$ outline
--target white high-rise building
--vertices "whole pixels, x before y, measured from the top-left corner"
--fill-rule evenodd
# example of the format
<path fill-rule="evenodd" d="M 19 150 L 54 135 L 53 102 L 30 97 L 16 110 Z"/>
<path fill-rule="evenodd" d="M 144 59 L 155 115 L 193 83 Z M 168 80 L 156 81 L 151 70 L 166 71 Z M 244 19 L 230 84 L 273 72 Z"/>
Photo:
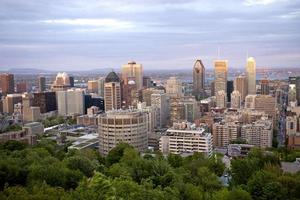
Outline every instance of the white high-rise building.
<path fill-rule="evenodd" d="M 236 109 L 241 107 L 241 95 L 239 91 L 236 90 L 232 92 L 231 95 L 231 108 L 235 108 Z"/>
<path fill-rule="evenodd" d="M 227 106 L 227 95 L 225 91 L 223 90 L 219 91 L 216 93 L 216 106 L 219 108 L 226 108 Z"/>
<path fill-rule="evenodd" d="M 127 64 L 123 65 L 121 71 L 122 76 L 122 80 L 127 80 L 131 78 L 134 78 L 136 85 L 137 89 L 139 90 L 143 88 L 143 66 L 141 64 L 137 64 L 135 61 L 131 61 Z"/>
<path fill-rule="evenodd" d="M 194 124 L 184 122 L 182 123 L 174 123 L 172 128 L 169 128 L 164 136 L 160 137 L 159 146 L 160 151 L 164 154 L 170 154 L 168 153 L 179 154 L 188 153 L 201 152 L 208 156 L 208 157 L 212 155 L 212 137 L 211 133 L 207 132 L 207 129 L 203 127 L 198 127 Z"/>
<path fill-rule="evenodd" d="M 246 73 L 248 89 L 248 94 L 256 94 L 256 63 L 253 57 L 249 57 L 247 60 Z"/>
<path fill-rule="evenodd" d="M 78 114 L 80 115 L 84 114 L 84 108 L 85 104 L 84 97 L 84 91 L 81 89 L 70 89 L 66 91 L 58 91 L 56 92 L 57 98 L 58 114 L 61 115 L 74 115 Z"/>

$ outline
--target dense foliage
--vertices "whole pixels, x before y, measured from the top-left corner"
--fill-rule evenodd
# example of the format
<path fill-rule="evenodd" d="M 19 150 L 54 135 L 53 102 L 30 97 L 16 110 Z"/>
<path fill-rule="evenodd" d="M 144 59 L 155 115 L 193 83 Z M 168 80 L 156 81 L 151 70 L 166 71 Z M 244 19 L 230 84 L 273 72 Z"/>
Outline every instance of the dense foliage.
<path fill-rule="evenodd" d="M 66 200 L 73 199 L 78 200 L 125 199 L 143 200 L 147 199 L 192 200 L 237 200 L 300 199 L 300 174 L 294 175 L 283 173 L 279 166 L 279 156 L 274 153 L 266 153 L 260 150 L 253 150 L 246 159 L 237 159 L 232 161 L 232 168 L 230 172 L 232 179 L 229 187 L 223 186 L 219 178 L 226 170 L 218 155 L 207 159 L 203 154 L 197 153 L 188 157 L 183 158 L 177 155 L 170 155 L 165 159 L 160 153 L 141 155 L 127 144 L 121 144 L 112 150 L 105 158 L 101 157 L 97 151 L 93 150 L 75 151 L 67 151 L 66 147 L 57 145 L 50 141 L 43 140 L 36 146 L 30 147 L 18 142 L 11 141 L 0 146 L 0 199 L 10 199 L 14 200 L 21 199 L 27 200 L 44 199 L 62 199 Z"/>
<path fill-rule="evenodd" d="M 76 123 L 76 119 L 73 119 L 69 117 L 58 116 L 56 117 L 50 117 L 46 119 L 41 121 L 43 124 L 45 128 L 61 124 L 74 124 Z"/>

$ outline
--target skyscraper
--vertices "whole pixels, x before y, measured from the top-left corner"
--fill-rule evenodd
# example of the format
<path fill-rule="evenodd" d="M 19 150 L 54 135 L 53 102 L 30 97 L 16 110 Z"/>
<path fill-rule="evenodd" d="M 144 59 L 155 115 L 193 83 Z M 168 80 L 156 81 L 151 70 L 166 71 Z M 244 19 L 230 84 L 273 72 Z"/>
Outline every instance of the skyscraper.
<path fill-rule="evenodd" d="M 200 95 L 202 95 L 204 91 L 205 77 L 205 68 L 201 60 L 196 60 L 196 61 L 193 68 L 193 95 L 197 97 Z"/>
<path fill-rule="evenodd" d="M 166 93 L 171 97 L 181 97 L 183 96 L 182 85 L 182 84 L 181 80 L 180 80 L 175 77 L 171 77 L 167 80 L 166 87 Z"/>
<path fill-rule="evenodd" d="M 296 98 L 298 106 L 300 106 L 300 76 L 296 78 Z"/>
<path fill-rule="evenodd" d="M 253 57 L 249 57 L 247 60 L 246 73 L 248 85 L 248 94 L 256 94 L 256 63 Z"/>
<path fill-rule="evenodd" d="M 38 86 L 39 92 L 42 92 L 46 90 L 46 78 L 43 76 L 39 76 L 38 79 Z"/>
<path fill-rule="evenodd" d="M 226 90 L 227 96 L 227 101 L 230 102 L 231 102 L 231 94 L 234 90 L 234 85 L 232 80 L 228 80 L 230 81 L 227 81 L 227 92 Z"/>
<path fill-rule="evenodd" d="M 227 60 L 217 60 L 214 62 L 215 68 L 215 81 L 214 83 L 215 89 L 214 91 L 216 95 L 218 92 L 224 90 L 222 91 L 227 92 L 227 82 L 228 68 L 228 64 Z"/>
<path fill-rule="evenodd" d="M 121 71 L 122 76 L 122 80 L 134 77 L 137 87 L 138 91 L 139 90 L 143 88 L 143 68 L 141 64 L 137 64 L 135 61 L 131 61 L 127 64 L 123 65 Z"/>
<path fill-rule="evenodd" d="M 234 81 L 234 90 L 239 91 L 239 92 L 241 95 L 241 101 L 243 102 L 245 101 L 245 97 L 246 97 L 248 93 L 247 78 L 245 76 L 239 75 L 241 76 L 236 77 Z"/>
<path fill-rule="evenodd" d="M 52 90 L 55 91 L 61 91 L 69 89 L 71 86 L 71 81 L 69 75 L 67 73 L 63 72 L 64 73 L 58 73 L 51 87 Z"/>
<path fill-rule="evenodd" d="M 231 108 L 240 108 L 241 104 L 241 96 L 240 92 L 235 90 L 235 92 L 234 90 L 231 94 Z"/>
<path fill-rule="evenodd" d="M 105 80 L 104 89 L 104 95 L 105 111 L 107 111 L 121 108 L 121 86 L 120 79 L 116 73 L 115 72 L 111 72 L 106 76 Z"/>
<path fill-rule="evenodd" d="M 220 90 L 222 91 L 218 91 L 216 94 L 216 103 L 217 107 L 222 108 L 226 108 L 227 106 L 227 96 L 225 92 L 223 91 L 225 90 Z"/>
<path fill-rule="evenodd" d="M 14 93 L 14 75 L 12 74 L 5 73 L 0 75 L 0 87 L 2 90 L 2 94 L 4 94 L 5 95 Z"/>
<path fill-rule="evenodd" d="M 61 115 L 69 115 L 84 114 L 84 104 L 85 106 L 84 91 L 81 89 L 70 89 L 66 91 L 58 91 L 56 92 L 57 98 L 57 102 L 58 114 Z"/>
<path fill-rule="evenodd" d="M 269 90 L 270 92 L 269 85 L 269 80 L 265 79 L 264 79 L 260 81 L 261 85 L 261 94 L 264 95 L 269 95 Z"/>
<path fill-rule="evenodd" d="M 98 93 L 99 87 L 98 89 L 99 85 L 99 84 L 97 80 L 89 80 L 87 84 L 88 88 L 88 92 L 91 93 Z"/>

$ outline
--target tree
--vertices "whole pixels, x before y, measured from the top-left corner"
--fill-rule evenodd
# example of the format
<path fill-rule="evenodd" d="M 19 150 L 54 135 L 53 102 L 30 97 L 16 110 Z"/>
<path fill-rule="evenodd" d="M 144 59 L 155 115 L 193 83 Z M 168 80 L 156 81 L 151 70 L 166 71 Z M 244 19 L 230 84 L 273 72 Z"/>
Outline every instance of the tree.
<path fill-rule="evenodd" d="M 121 143 L 119 144 L 114 148 L 110 151 L 106 157 L 106 165 L 109 166 L 110 166 L 115 163 L 119 162 L 123 155 L 125 149 L 128 148 L 134 148 L 129 145 L 130 144 L 125 143 Z"/>
<path fill-rule="evenodd" d="M 91 162 L 88 158 L 81 156 L 74 156 L 65 159 L 66 166 L 70 169 L 74 170 L 78 170 L 82 172 L 85 176 L 90 177 L 93 175 L 93 172 L 96 168 L 95 164 Z"/>

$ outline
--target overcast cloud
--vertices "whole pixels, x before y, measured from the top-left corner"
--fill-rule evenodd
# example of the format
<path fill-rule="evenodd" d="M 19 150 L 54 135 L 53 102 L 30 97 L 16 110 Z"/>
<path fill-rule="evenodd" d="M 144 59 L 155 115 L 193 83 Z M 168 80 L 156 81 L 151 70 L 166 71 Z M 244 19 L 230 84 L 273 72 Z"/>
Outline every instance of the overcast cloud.
<path fill-rule="evenodd" d="M 143 64 L 145 69 L 159 69 L 163 68 L 190 69 L 195 59 L 202 59 L 207 68 L 211 68 L 214 59 L 218 59 L 217 50 L 219 46 L 221 53 L 220 58 L 229 60 L 229 67 L 234 68 L 244 67 L 247 53 L 256 58 L 258 66 L 267 67 L 300 67 L 300 0 L 147 0 L 32 0 L 0 0 L 0 69 L 6 69 L 16 67 L 30 67 L 43 69 L 70 70 L 91 69 L 104 67 L 117 68 L 129 60 L 134 60 Z"/>

